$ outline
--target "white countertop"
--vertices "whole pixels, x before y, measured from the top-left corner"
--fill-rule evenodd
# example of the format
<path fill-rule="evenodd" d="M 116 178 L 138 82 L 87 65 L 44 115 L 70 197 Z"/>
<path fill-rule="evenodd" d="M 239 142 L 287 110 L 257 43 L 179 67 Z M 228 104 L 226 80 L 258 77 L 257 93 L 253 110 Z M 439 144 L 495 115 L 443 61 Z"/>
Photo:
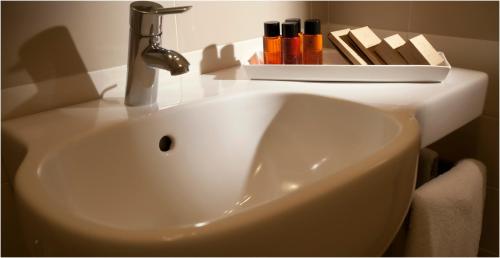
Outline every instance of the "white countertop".
<path fill-rule="evenodd" d="M 457 68 L 453 68 L 444 82 L 440 83 L 388 83 L 310 82 L 248 80 L 245 72 L 241 66 L 238 66 L 199 76 L 191 74 L 175 77 L 166 76 L 161 73 L 157 108 L 162 109 L 170 106 L 197 101 L 211 97 L 229 94 L 240 94 L 250 91 L 286 91 L 315 94 L 349 100 L 386 109 L 400 108 L 413 110 L 421 128 L 421 146 L 425 147 L 464 125 L 477 117 L 482 113 L 488 80 L 488 76 L 482 72 Z M 66 118 L 68 124 L 78 124 L 77 119 L 89 119 L 87 112 L 94 116 L 113 120 L 120 119 L 125 119 L 132 114 L 141 114 L 144 108 L 130 108 L 123 105 L 125 79 L 124 74 L 127 70 L 122 67 L 108 72 L 114 75 L 100 73 L 99 77 L 112 77 L 116 87 L 109 91 L 105 91 L 101 100 L 76 105 L 10 120 L 4 121 L 3 128 L 22 140 L 26 140 L 32 131 L 29 127 L 37 127 L 40 133 L 44 132 L 44 121 L 50 124 L 49 120 L 63 126 Z M 65 114 L 64 118 L 61 117 L 61 112 Z M 23 133 L 25 127 L 27 135 Z M 99 122 L 94 124 L 99 127 Z M 128 114 L 123 116 L 117 114 Z"/>

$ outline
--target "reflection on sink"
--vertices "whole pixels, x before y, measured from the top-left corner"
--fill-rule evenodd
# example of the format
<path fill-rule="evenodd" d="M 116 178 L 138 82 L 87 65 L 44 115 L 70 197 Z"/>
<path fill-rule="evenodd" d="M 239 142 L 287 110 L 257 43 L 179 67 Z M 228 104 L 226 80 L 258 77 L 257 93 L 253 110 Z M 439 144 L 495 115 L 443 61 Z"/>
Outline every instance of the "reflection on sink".
<path fill-rule="evenodd" d="M 166 109 L 79 136 L 46 153 L 39 163 L 36 172 L 19 169 L 15 190 L 24 202 L 24 217 L 37 233 L 32 237 L 39 241 L 39 245 L 54 246 L 47 255 L 301 255 L 380 255 L 391 241 L 407 210 L 413 189 L 418 148 L 418 132 L 415 120 L 404 113 L 389 113 L 355 103 L 311 95 L 275 93 L 248 94 L 224 97 Z M 166 134 L 174 141 L 168 151 L 160 150 L 159 142 Z"/>

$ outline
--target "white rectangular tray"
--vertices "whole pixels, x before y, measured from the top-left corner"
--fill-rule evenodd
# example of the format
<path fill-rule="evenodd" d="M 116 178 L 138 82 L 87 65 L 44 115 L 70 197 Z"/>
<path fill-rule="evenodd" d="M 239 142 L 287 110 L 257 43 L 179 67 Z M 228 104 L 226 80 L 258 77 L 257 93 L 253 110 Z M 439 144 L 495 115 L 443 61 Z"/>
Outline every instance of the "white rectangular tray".
<path fill-rule="evenodd" d="M 262 52 L 255 53 L 243 66 L 247 74 L 250 79 L 273 80 L 310 81 L 344 81 L 367 82 L 439 82 L 444 80 L 452 68 L 441 51 L 440 54 L 445 60 L 443 64 L 435 66 L 427 65 L 352 65 L 335 49 L 324 49 L 323 54 L 323 65 L 275 65 L 263 64 Z"/>

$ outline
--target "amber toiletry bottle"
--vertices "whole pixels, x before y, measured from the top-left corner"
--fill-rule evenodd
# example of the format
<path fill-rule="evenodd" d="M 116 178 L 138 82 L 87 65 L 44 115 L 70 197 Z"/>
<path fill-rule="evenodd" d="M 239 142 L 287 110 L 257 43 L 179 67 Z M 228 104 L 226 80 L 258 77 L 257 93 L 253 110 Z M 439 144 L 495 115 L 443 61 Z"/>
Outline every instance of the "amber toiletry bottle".
<path fill-rule="evenodd" d="M 303 39 L 303 64 L 322 64 L 322 47 L 323 45 L 320 20 L 318 19 L 309 19 L 305 21 L 305 29 Z"/>
<path fill-rule="evenodd" d="M 295 22 L 297 24 L 298 28 L 298 33 L 300 40 L 300 46 L 301 56 L 303 53 L 303 34 L 301 28 L 301 19 L 299 18 L 289 18 L 284 21 L 286 22 Z"/>
<path fill-rule="evenodd" d="M 264 64 L 282 64 L 281 43 L 280 26 L 278 21 L 269 21 L 264 23 L 264 35 L 263 39 L 264 59 Z"/>
<path fill-rule="evenodd" d="M 284 64 L 300 64 L 301 62 L 300 43 L 300 39 L 298 35 L 298 25 L 294 22 L 286 22 L 282 24 L 282 60 Z"/>

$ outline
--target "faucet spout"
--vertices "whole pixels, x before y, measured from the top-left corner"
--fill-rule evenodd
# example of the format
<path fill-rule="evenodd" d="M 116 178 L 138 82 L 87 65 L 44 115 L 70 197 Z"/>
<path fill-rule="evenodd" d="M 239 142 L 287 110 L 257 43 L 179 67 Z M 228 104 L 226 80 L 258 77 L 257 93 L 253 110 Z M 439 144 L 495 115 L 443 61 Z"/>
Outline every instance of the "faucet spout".
<path fill-rule="evenodd" d="M 189 71 L 189 63 L 186 58 L 179 53 L 172 50 L 168 50 L 163 48 L 157 44 L 152 44 L 143 51 L 142 56 L 144 61 L 149 67 L 154 68 L 162 69 L 170 71 L 170 74 L 174 76 L 177 75 L 183 74 Z"/>

